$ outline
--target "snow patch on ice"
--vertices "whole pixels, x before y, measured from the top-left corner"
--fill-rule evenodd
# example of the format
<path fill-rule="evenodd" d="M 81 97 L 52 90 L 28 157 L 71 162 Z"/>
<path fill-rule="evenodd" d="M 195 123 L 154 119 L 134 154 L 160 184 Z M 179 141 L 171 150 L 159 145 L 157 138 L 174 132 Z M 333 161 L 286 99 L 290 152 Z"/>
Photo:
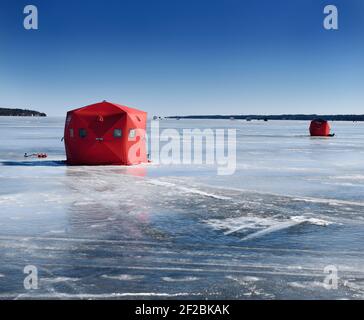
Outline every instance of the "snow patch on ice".
<path fill-rule="evenodd" d="M 66 232 L 66 230 L 62 229 L 64 230 L 51 230 L 45 233 L 48 234 L 62 234 Z"/>
<path fill-rule="evenodd" d="M 268 217 L 244 216 L 244 217 L 221 219 L 212 219 L 203 221 L 216 230 L 225 230 L 224 235 L 229 235 L 238 232 L 250 233 L 241 240 L 248 240 L 266 235 L 270 233 L 278 231 L 302 224 L 306 223 L 319 226 L 329 226 L 332 222 L 316 218 L 301 216 L 294 216 L 290 217 L 283 221 L 282 218 Z"/>
<path fill-rule="evenodd" d="M 70 282 L 76 282 L 80 280 L 80 278 L 61 277 L 57 277 L 53 278 L 42 278 L 41 280 L 42 282 L 53 283 Z"/>
<path fill-rule="evenodd" d="M 317 203 L 326 204 L 334 206 L 348 205 L 359 206 L 364 206 L 364 203 L 362 202 L 357 202 L 341 200 L 331 199 L 319 198 L 299 197 L 296 197 L 292 198 L 292 201 L 300 201 L 313 203 Z"/>
<path fill-rule="evenodd" d="M 333 223 L 326 220 L 315 218 L 310 218 L 303 216 L 293 216 L 292 215 L 291 220 L 301 223 L 307 223 L 320 226 L 327 226 L 332 224 Z"/>
<path fill-rule="evenodd" d="M 238 277 L 230 275 L 229 274 L 226 278 L 238 283 L 242 288 L 243 291 L 246 291 L 242 294 L 245 296 L 250 297 L 258 296 L 267 299 L 273 299 L 275 296 L 272 294 L 268 293 L 262 288 L 258 288 L 257 286 L 257 282 L 261 280 L 260 278 L 252 276 L 248 276 Z"/>
<path fill-rule="evenodd" d="M 188 276 L 186 277 L 182 277 L 178 278 L 172 277 L 162 277 L 162 281 L 163 280 L 167 282 L 186 282 L 199 280 L 199 278 L 198 277 Z"/>
<path fill-rule="evenodd" d="M 119 275 L 103 275 L 100 277 L 107 279 L 117 280 L 122 281 L 126 281 L 139 280 L 144 278 L 146 276 L 142 275 L 133 275 L 125 274 L 121 274 Z"/>
<path fill-rule="evenodd" d="M 356 174 L 358 175 L 349 175 L 339 176 L 333 177 L 333 179 L 346 180 L 358 180 L 362 181 L 363 180 L 364 182 L 364 175 Z"/>
<path fill-rule="evenodd" d="M 352 279 L 348 280 L 343 281 L 343 285 L 349 289 L 357 292 L 358 293 L 364 293 L 364 282 L 362 281 L 356 281 Z"/>
<path fill-rule="evenodd" d="M 107 226 L 107 224 L 105 223 L 101 223 L 97 224 L 93 224 L 88 227 L 92 228 L 98 228 Z"/>
<path fill-rule="evenodd" d="M 288 282 L 288 286 L 295 288 L 306 289 L 310 289 L 325 288 L 324 284 L 323 282 L 313 281 L 305 281 L 301 282 Z"/>
<path fill-rule="evenodd" d="M 225 277 L 228 279 L 229 279 L 239 282 L 256 282 L 262 280 L 258 277 L 250 276 L 236 277 L 229 275 Z"/>

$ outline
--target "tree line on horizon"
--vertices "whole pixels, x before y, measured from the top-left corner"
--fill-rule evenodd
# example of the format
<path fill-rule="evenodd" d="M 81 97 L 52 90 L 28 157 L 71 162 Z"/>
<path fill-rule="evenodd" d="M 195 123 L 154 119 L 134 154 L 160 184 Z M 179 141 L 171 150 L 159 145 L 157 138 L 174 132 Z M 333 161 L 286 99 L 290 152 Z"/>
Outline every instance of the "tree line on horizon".
<path fill-rule="evenodd" d="M 317 119 L 323 119 L 329 121 L 364 121 L 364 115 L 357 115 L 353 114 L 347 115 L 329 115 L 307 114 L 283 114 L 281 115 L 199 115 L 177 116 L 171 116 L 166 118 L 175 119 L 215 119 L 248 120 L 266 120 L 264 121 L 273 120 L 308 120 L 306 121 Z"/>
<path fill-rule="evenodd" d="M 44 113 L 38 111 L 25 109 L 13 108 L 0 108 L 0 116 L 32 116 L 45 117 L 48 116 Z"/>

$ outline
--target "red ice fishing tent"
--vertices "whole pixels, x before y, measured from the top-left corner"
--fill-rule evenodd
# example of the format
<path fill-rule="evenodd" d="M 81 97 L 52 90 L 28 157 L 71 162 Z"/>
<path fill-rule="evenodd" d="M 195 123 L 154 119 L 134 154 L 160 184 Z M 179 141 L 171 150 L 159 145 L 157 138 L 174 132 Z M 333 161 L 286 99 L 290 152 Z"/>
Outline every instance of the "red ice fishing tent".
<path fill-rule="evenodd" d="M 330 136 L 330 125 L 328 122 L 328 121 L 321 119 L 316 119 L 312 121 L 310 125 L 310 135 L 313 136 Z"/>
<path fill-rule="evenodd" d="M 71 165 L 132 165 L 147 162 L 146 145 L 145 136 L 147 113 L 142 111 L 117 104 L 104 101 L 103 102 L 94 104 L 81 108 L 69 111 L 67 114 L 64 133 L 64 139 L 67 159 L 67 163 Z"/>

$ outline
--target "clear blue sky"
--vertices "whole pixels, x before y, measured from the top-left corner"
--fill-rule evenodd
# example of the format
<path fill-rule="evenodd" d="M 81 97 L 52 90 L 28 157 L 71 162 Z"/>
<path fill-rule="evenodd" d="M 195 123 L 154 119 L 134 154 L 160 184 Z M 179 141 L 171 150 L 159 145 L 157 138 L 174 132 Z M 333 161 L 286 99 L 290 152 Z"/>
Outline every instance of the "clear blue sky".
<path fill-rule="evenodd" d="M 31 108 L 46 112 L 50 115 L 63 115 L 69 109 L 83 106 L 104 99 L 146 110 L 151 115 L 223 114 L 334 113 L 364 113 L 364 0 L 358 0 L 184 0 L 27 0 L 0 0 L 0 107 L 12 107 Z M 323 7 L 328 4 L 336 4 L 339 10 L 339 31 L 328 31 L 323 28 Z M 23 28 L 23 7 L 28 4 L 37 5 L 39 12 L 39 30 L 28 31 Z"/>

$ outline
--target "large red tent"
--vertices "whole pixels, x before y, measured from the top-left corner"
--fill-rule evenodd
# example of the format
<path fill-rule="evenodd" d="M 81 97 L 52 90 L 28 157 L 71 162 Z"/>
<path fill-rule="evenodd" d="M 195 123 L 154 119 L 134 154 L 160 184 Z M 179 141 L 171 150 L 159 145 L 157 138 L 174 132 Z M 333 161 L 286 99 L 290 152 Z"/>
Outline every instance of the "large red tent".
<path fill-rule="evenodd" d="M 94 104 L 81 108 L 69 111 L 66 119 L 64 135 L 67 163 L 71 165 L 130 165 L 142 163 L 147 161 L 145 134 L 147 114 L 146 112 L 109 102 L 104 101 L 103 102 Z"/>

